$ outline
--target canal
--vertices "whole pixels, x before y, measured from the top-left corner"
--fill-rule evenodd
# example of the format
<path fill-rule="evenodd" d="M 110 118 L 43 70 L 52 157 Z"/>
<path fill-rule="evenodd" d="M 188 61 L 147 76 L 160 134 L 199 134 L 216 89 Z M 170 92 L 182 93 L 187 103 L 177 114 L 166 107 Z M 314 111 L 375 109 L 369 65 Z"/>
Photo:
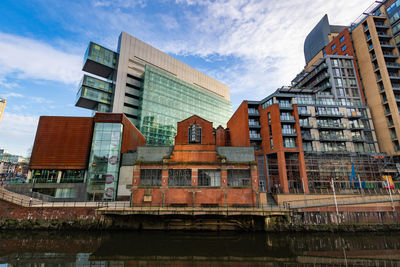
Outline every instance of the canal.
<path fill-rule="evenodd" d="M 280 266 L 400 266 L 400 232 L 365 233 L 280 233 L 276 234 L 266 233 L 218 232 L 102 232 L 70 232 L 2 231 L 0 235 L 0 266 L 48 267 L 93 266 L 99 267 L 114 266 L 122 267 L 127 266 Z"/>

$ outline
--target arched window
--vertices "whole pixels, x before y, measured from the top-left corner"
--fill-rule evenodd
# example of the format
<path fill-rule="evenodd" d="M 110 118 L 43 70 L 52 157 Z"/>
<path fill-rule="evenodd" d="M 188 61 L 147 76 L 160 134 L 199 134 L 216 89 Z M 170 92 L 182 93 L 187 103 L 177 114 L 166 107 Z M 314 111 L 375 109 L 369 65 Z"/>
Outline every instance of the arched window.
<path fill-rule="evenodd" d="M 201 143 L 201 129 L 199 125 L 197 124 L 191 124 L 188 130 L 188 135 L 189 143 Z"/>

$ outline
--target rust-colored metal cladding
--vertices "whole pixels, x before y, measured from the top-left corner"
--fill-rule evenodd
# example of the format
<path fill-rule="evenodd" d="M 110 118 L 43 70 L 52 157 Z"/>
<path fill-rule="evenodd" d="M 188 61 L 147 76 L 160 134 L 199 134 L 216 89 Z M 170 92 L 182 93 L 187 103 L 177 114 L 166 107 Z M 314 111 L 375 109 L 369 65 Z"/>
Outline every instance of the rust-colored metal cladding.
<path fill-rule="evenodd" d="M 30 169 L 85 169 L 87 168 L 93 131 L 93 118 L 77 117 L 40 116 L 34 144 L 30 161 Z"/>
<path fill-rule="evenodd" d="M 130 121 L 124 114 L 120 113 L 116 114 L 106 113 L 96 113 L 94 117 L 94 122 L 105 123 L 123 123 L 123 134 L 121 148 L 121 153 L 126 153 L 131 150 L 136 150 L 137 146 L 144 146 L 146 142 L 145 137 L 141 133 Z"/>

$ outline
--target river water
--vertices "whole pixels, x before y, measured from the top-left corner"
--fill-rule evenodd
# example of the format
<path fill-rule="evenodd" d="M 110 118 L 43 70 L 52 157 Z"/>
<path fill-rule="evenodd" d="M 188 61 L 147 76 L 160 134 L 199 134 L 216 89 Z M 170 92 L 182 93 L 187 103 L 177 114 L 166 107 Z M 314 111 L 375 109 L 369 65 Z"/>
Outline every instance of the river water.
<path fill-rule="evenodd" d="M 284 266 L 400 266 L 400 232 L 364 233 L 279 233 L 275 234 L 259 233 L 227 232 L 119 232 L 48 232 L 2 231 L 0 235 L 0 267 L 9 266 L 55 267 L 90 266 L 99 267 L 116 266 L 120 267 L 131 266 Z"/>

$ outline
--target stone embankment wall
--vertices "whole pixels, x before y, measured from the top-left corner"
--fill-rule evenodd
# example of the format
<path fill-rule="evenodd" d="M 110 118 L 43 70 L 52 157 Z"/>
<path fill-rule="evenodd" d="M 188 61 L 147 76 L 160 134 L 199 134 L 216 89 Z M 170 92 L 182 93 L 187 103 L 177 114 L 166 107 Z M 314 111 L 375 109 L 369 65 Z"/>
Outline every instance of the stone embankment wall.
<path fill-rule="evenodd" d="M 68 229 L 72 228 L 81 229 L 100 229 L 104 227 L 106 223 L 100 216 L 96 216 L 94 207 L 59 207 L 55 208 L 49 207 L 23 207 L 7 202 L 0 200 L 0 229 Z"/>
<path fill-rule="evenodd" d="M 206 230 L 217 231 L 221 230 L 268 231 L 367 231 L 400 230 L 400 210 L 393 211 L 385 208 L 368 211 L 355 211 L 351 209 L 347 210 L 343 206 L 338 216 L 333 207 L 295 211 L 287 216 L 271 216 L 267 217 L 257 216 L 175 216 L 147 216 L 143 215 L 133 216 L 96 216 L 95 207 L 22 207 L 0 200 L 0 229 L 55 229 L 79 229 L 83 230 L 124 229 L 165 230 Z"/>

